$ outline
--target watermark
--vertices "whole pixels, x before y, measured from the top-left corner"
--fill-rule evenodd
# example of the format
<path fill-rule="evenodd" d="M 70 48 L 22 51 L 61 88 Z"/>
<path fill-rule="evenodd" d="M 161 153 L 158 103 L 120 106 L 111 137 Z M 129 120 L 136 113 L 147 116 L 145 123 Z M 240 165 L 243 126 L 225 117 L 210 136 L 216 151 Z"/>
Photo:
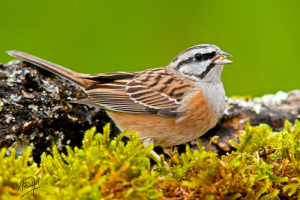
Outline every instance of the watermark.
<path fill-rule="evenodd" d="M 31 176 L 30 177 L 23 179 L 18 186 L 18 190 L 22 196 L 20 197 L 22 197 L 27 194 L 31 192 L 32 195 L 34 195 L 34 190 L 40 188 L 39 183 L 39 178 L 36 179 L 35 177 Z"/>

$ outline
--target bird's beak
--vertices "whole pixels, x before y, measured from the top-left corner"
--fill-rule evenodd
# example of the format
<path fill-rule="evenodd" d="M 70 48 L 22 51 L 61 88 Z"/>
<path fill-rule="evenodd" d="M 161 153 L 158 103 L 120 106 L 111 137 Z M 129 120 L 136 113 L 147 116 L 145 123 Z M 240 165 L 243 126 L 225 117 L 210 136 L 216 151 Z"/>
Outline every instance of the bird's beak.
<path fill-rule="evenodd" d="M 232 57 L 233 56 L 225 52 L 221 51 L 219 51 L 215 58 L 214 58 L 212 62 L 216 64 L 217 65 L 224 65 L 232 63 L 232 61 L 226 59 L 226 56 L 228 56 Z"/>

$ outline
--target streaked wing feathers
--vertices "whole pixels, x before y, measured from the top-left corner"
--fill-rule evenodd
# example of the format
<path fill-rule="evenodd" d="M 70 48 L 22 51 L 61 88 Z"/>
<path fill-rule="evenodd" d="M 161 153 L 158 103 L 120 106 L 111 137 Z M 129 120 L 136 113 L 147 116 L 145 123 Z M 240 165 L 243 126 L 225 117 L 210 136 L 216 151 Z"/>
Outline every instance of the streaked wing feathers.
<path fill-rule="evenodd" d="M 134 79 L 127 84 L 126 89 L 127 94 L 129 95 L 131 99 L 144 105 L 153 108 L 161 109 L 168 108 L 176 108 L 180 106 L 179 104 L 184 96 L 190 89 L 190 85 L 186 82 L 170 73 L 164 68 L 155 68 L 151 69 L 138 73 L 134 78 Z"/>
<path fill-rule="evenodd" d="M 77 100 L 72 102 L 74 103 L 87 104 L 105 108 L 106 109 L 123 112 L 138 114 L 156 114 L 160 110 L 148 108 L 141 104 L 135 102 L 130 99 L 125 90 L 127 82 L 132 79 L 120 79 L 122 80 L 117 80 L 105 83 L 93 84 L 89 85 L 84 91 L 88 94 L 88 98 Z"/>
<path fill-rule="evenodd" d="M 77 100 L 75 103 L 87 104 L 104 107 L 106 109 L 123 112 L 139 114 L 156 114 L 164 116 L 173 117 L 181 114 L 175 111 L 181 105 L 179 105 L 183 97 L 190 89 L 190 85 L 172 74 L 167 72 L 165 68 L 155 68 L 137 73 L 129 73 L 125 72 L 109 73 L 94 75 L 90 75 L 84 76 L 84 78 L 98 82 L 88 86 L 85 90 L 88 95 L 88 99 Z"/>

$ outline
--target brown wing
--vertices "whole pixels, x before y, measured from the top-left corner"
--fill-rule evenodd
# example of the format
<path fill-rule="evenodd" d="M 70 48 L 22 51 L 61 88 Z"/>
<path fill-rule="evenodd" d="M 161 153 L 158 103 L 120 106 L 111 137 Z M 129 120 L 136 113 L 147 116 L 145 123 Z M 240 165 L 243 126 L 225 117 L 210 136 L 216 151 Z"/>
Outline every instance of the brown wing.
<path fill-rule="evenodd" d="M 151 69 L 137 73 L 133 76 L 125 72 L 94 75 L 84 77 L 98 82 L 99 83 L 89 85 L 85 90 L 89 98 L 76 101 L 74 103 L 90 104 L 103 107 L 106 109 L 123 112 L 139 114 L 157 114 L 170 117 L 178 116 L 180 113 L 176 112 L 176 110 L 180 105 L 181 99 L 190 87 L 189 85 L 178 78 L 174 78 L 174 75 L 166 72 L 165 68 L 158 68 L 154 69 Z M 130 75 L 133 77 L 128 77 Z"/>
<path fill-rule="evenodd" d="M 126 91 L 130 98 L 135 101 L 147 106 L 154 108 L 173 108 L 178 107 L 181 101 L 184 96 L 190 89 L 190 85 L 184 80 L 167 71 L 166 68 L 155 68 L 153 69 L 145 70 L 135 75 L 134 79 L 127 84 Z"/>
<path fill-rule="evenodd" d="M 133 79 L 120 79 L 114 80 L 109 82 L 93 84 L 89 85 L 84 91 L 88 94 L 88 98 L 79 100 L 73 101 L 73 103 L 87 104 L 92 105 L 99 107 L 99 106 L 109 110 L 138 114 L 157 114 L 158 110 L 150 108 L 138 103 L 136 103 L 132 100 L 129 97 L 126 93 L 126 84 Z"/>

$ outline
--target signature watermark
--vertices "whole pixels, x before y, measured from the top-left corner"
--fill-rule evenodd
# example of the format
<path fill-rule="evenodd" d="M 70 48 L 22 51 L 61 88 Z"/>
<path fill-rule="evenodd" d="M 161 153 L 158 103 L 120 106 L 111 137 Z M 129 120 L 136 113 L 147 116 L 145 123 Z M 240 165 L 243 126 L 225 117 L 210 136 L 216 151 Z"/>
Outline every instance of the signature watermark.
<path fill-rule="evenodd" d="M 27 194 L 31 192 L 32 195 L 34 195 L 34 190 L 40 188 L 39 183 L 39 179 L 32 176 L 29 177 L 24 179 L 20 182 L 21 183 L 16 186 L 18 186 L 18 190 L 22 196 L 20 197 L 22 197 Z"/>

